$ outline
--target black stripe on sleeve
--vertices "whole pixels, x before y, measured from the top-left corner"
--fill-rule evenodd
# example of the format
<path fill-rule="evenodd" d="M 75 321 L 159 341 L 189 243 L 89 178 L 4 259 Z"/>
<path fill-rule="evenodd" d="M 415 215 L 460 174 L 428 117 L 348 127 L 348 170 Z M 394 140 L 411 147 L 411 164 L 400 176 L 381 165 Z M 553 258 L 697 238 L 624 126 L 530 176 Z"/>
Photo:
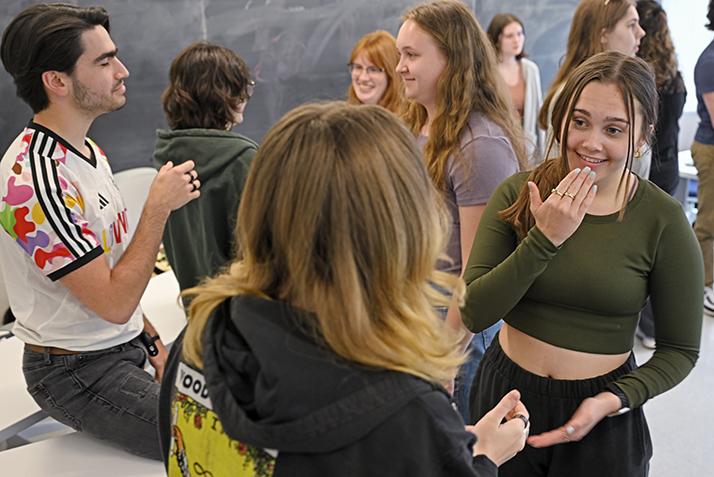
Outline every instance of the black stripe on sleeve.
<path fill-rule="evenodd" d="M 92 250 L 93 245 L 82 235 L 81 227 L 73 222 L 70 209 L 66 206 L 53 160 L 43 151 L 53 151 L 57 141 L 44 133 L 36 132 L 32 139 L 29 150 L 30 162 L 34 186 L 38 201 L 48 221 L 63 243 L 74 257 L 77 258 Z M 52 186 L 57 193 L 51 194 Z"/>
<path fill-rule="evenodd" d="M 97 247 L 71 263 L 49 274 L 48 277 L 54 282 L 93 260 L 104 253 L 102 246 L 97 246 Z"/>

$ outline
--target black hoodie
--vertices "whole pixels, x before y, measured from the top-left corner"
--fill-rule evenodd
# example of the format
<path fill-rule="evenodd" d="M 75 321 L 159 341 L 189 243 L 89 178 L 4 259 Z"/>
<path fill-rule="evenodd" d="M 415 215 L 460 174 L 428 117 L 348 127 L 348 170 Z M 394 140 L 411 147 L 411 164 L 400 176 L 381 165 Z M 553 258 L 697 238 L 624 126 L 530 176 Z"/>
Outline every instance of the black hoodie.
<path fill-rule="evenodd" d="M 300 476 L 496 476 L 498 468 L 484 456 L 471 457 L 475 436 L 464 429 L 464 423 L 451 406 L 448 393 L 441 387 L 404 373 L 374 369 L 348 361 L 319 345 L 298 327 L 302 312 L 284 303 L 250 296 L 238 296 L 216 308 L 206 327 L 203 342 L 204 375 L 183 363 L 181 352 L 182 335 L 173 348 L 164 374 L 160 406 L 160 431 L 164 458 L 170 475 L 180 475 L 179 466 L 183 467 L 185 475 L 198 475 L 209 470 L 214 475 L 240 475 L 239 468 L 253 467 L 248 475 Z M 188 433 L 195 434 L 191 443 L 186 437 Z M 202 426 L 196 433 L 196 419 Z"/>

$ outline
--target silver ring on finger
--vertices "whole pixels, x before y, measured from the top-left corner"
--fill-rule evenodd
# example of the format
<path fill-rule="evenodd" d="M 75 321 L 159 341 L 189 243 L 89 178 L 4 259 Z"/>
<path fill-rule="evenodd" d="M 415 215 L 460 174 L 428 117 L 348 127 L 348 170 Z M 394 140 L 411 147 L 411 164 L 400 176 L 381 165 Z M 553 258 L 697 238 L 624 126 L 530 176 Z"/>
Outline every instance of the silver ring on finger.
<path fill-rule="evenodd" d="M 528 429 L 529 425 L 529 420 L 525 415 L 521 414 L 516 414 L 512 417 L 515 419 L 518 418 L 524 421 L 524 429 Z"/>

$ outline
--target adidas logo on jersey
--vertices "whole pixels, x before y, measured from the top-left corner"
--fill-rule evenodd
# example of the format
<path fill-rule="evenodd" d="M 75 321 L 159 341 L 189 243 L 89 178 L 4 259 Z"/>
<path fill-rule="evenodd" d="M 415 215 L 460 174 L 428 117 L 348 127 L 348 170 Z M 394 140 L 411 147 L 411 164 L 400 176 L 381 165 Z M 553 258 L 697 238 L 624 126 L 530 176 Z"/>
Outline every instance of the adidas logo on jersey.
<path fill-rule="evenodd" d="M 99 197 L 100 210 L 101 210 L 108 205 L 109 201 L 105 198 L 99 193 L 98 195 Z"/>

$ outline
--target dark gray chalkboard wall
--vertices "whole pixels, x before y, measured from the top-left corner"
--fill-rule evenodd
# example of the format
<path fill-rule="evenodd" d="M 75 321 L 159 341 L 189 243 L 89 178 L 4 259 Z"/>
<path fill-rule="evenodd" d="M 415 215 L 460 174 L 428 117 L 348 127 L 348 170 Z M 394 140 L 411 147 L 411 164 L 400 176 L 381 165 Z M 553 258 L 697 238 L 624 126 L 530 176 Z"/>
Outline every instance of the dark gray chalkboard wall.
<path fill-rule="evenodd" d="M 70 2 L 80 5 L 103 5 L 110 14 L 113 39 L 119 49 L 119 56 L 132 74 L 126 81 L 128 102 L 122 110 L 97 118 L 88 134 L 106 151 L 115 171 L 151 164 L 156 128 L 168 128 L 158 100 L 167 85 L 167 72 L 173 58 L 185 47 L 204 38 L 234 50 L 246 60 L 258 83 L 253 97 L 247 106 L 244 123 L 234 130 L 259 141 L 282 114 L 298 105 L 312 100 L 344 99 L 350 81 L 346 65 L 355 42 L 365 34 L 379 28 L 392 32 L 396 36 L 400 24 L 399 17 L 414 1 L 406 0 L 110 0 Z M 521 18 L 526 28 L 526 51 L 541 68 L 543 85 L 546 90 L 555 73 L 559 59 L 564 54 L 568 29 L 578 0 L 466 0 L 485 29 L 496 13 L 511 12 Z M 0 73 L 0 151 L 4 151 L 32 115 L 31 110 L 16 97 L 11 78 L 3 69 Z M 0 5 L 0 27 L 3 31 L 13 17 L 24 8 L 37 2 L 22 0 L 1 0 Z"/>

